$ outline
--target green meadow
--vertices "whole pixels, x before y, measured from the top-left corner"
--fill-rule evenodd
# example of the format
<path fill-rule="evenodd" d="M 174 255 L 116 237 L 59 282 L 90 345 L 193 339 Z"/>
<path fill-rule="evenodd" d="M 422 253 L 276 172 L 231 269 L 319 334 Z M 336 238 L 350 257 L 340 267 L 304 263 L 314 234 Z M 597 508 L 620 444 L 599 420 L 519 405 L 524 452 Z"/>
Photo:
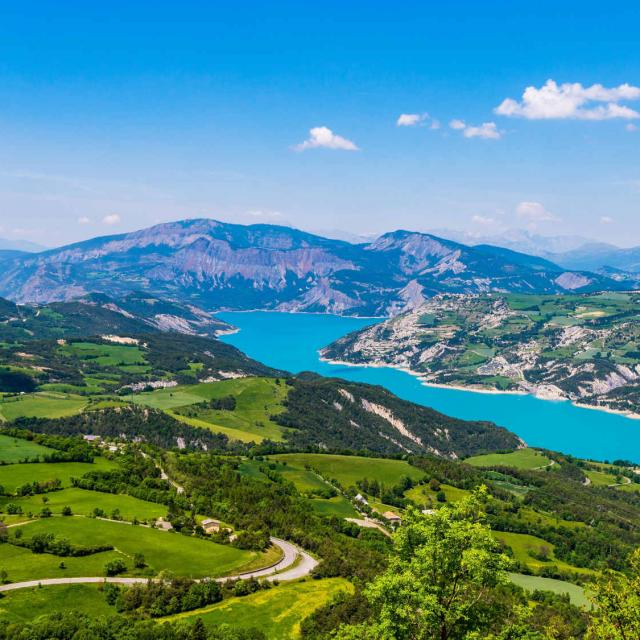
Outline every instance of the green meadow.
<path fill-rule="evenodd" d="M 390 486 L 396 485 L 402 476 L 407 476 L 416 481 L 423 479 L 425 474 L 405 461 L 399 460 L 324 454 L 282 454 L 270 456 L 270 460 L 276 460 L 280 462 L 286 462 L 288 466 L 304 470 L 306 465 L 317 470 L 325 479 L 336 479 L 343 487 L 355 486 L 358 481 L 366 478 Z"/>
<path fill-rule="evenodd" d="M 49 463 L 31 463 L 0 466 L 0 485 L 7 491 L 13 492 L 17 487 L 34 481 L 43 482 L 50 480 L 59 479 L 64 487 L 71 486 L 71 477 L 80 477 L 90 471 L 102 471 L 117 468 L 117 463 L 102 457 L 96 457 L 93 463 L 73 462 Z"/>
<path fill-rule="evenodd" d="M 91 616 L 114 615 L 115 609 L 107 604 L 103 593 L 98 585 L 75 584 L 71 585 L 46 586 L 7 592 L 0 602 L 0 621 L 8 623 L 25 622 L 33 620 L 41 616 L 59 612 L 77 611 Z"/>
<path fill-rule="evenodd" d="M 0 462 L 5 463 L 15 463 L 25 459 L 40 459 L 45 455 L 53 453 L 52 449 L 37 444 L 20 438 L 15 438 L 10 436 L 0 435 Z"/>
<path fill-rule="evenodd" d="M 309 500 L 315 512 L 321 515 L 330 516 L 335 516 L 341 518 L 358 517 L 358 514 L 350 502 L 342 496 L 336 496 L 330 499 L 318 498 L 313 498 Z"/>
<path fill-rule="evenodd" d="M 248 565 L 254 568 L 261 554 L 215 543 L 207 540 L 135 525 L 89 518 L 69 516 L 39 519 L 20 526 L 25 539 L 40 533 L 50 533 L 68 540 L 74 545 L 80 546 L 99 545 L 111 545 L 126 559 L 137 553 L 143 553 L 150 573 L 157 573 L 163 570 L 169 570 L 176 574 L 194 578 L 221 576 L 235 572 Z M 46 577 L 34 566 L 31 578 Z M 104 561 L 97 572 L 83 575 L 104 575 L 102 568 Z M 20 551 L 24 551 L 12 545 L 1 545 Z M 91 559 L 95 556 L 88 556 L 79 560 Z M 37 554 L 40 558 L 48 554 Z"/>
<path fill-rule="evenodd" d="M 573 604 L 580 607 L 589 607 L 590 603 L 585 593 L 585 589 L 575 584 L 560 580 L 554 579 L 515 573 L 510 573 L 509 578 L 515 584 L 530 592 L 538 590 L 543 591 L 549 591 L 558 594 L 568 594 Z"/>
<path fill-rule="evenodd" d="M 92 576 L 104 576 L 104 564 L 115 559 L 122 559 L 126 561 L 127 557 L 115 550 L 82 557 L 68 557 L 64 558 L 49 554 L 34 554 L 29 550 L 9 544 L 0 544 L 0 568 L 6 570 L 9 581 L 16 582 L 49 578 L 79 577 Z M 27 524 L 9 530 L 13 533 L 17 528 L 26 530 Z"/>
<path fill-rule="evenodd" d="M 11 421 L 21 417 L 48 418 L 58 418 L 78 414 L 87 406 L 87 399 L 77 395 L 51 392 L 37 392 L 15 397 L 3 397 L 0 401 L 0 420 Z"/>
<path fill-rule="evenodd" d="M 502 542 L 511 548 L 514 554 L 514 558 L 518 561 L 528 565 L 532 571 L 538 571 L 546 566 L 554 566 L 561 571 L 589 574 L 594 574 L 595 572 L 589 569 L 576 567 L 554 557 L 554 545 L 532 535 L 506 532 L 494 531 L 493 534 L 496 539 Z M 548 560 L 544 561 L 533 557 L 530 552 L 536 553 L 543 547 L 548 550 Z"/>
<path fill-rule="evenodd" d="M 497 453 L 481 455 L 470 457 L 464 460 L 465 463 L 477 467 L 507 466 L 525 470 L 531 470 L 543 467 L 550 464 L 551 460 L 535 449 L 526 448 L 507 453 Z"/>
<path fill-rule="evenodd" d="M 347 581 L 340 578 L 328 578 L 320 580 L 302 581 L 280 585 L 269 590 L 260 591 L 242 598 L 232 598 L 209 607 L 171 617 L 170 620 L 202 618 L 206 625 L 216 625 L 227 624 L 234 628 L 259 628 L 264 632 L 269 640 L 288 640 L 299 637 L 299 629 L 300 621 L 325 604 L 340 591 L 352 591 L 354 587 Z"/>
<path fill-rule="evenodd" d="M 106 493 L 75 488 L 68 488 L 60 491 L 46 493 L 46 506 L 55 514 L 60 515 L 64 507 L 70 506 L 74 515 L 92 515 L 95 508 L 101 508 L 108 518 L 114 510 L 118 509 L 122 519 L 127 521 L 140 520 L 154 520 L 159 517 L 168 515 L 166 505 L 152 503 L 127 495 Z M 43 501 L 44 495 L 35 495 L 22 498 L 8 497 L 0 497 L 0 508 L 4 508 L 8 502 L 20 505 L 25 514 L 31 512 L 37 515 L 45 505 Z"/>
<path fill-rule="evenodd" d="M 414 501 L 417 505 L 422 506 L 437 503 L 437 492 L 431 490 L 427 484 L 414 486 L 405 492 L 405 497 Z M 445 484 L 441 484 L 440 488 L 445 495 L 447 502 L 456 502 L 469 495 L 469 491 Z"/>
<path fill-rule="evenodd" d="M 63 353 L 74 356 L 80 359 L 90 361 L 101 367 L 125 367 L 135 365 L 145 365 L 146 361 L 142 352 L 139 347 L 133 345 L 101 344 L 86 342 L 72 342 L 59 348 Z"/>
<path fill-rule="evenodd" d="M 616 484 L 616 476 L 612 474 L 608 473 L 604 471 L 590 470 L 585 470 L 584 472 L 587 477 L 590 481 L 593 486 L 610 486 Z"/>
<path fill-rule="evenodd" d="M 186 385 L 126 396 L 129 401 L 169 412 L 174 417 L 194 426 L 204 427 L 212 431 L 226 434 L 231 438 L 247 442 L 259 442 L 267 438 L 276 441 L 282 441 L 285 429 L 271 420 L 271 416 L 283 411 L 283 406 L 288 390 L 284 383 L 276 384 L 275 379 L 258 377 L 247 377 L 193 385 Z M 232 395 L 236 400 L 236 407 L 233 411 L 215 410 L 207 407 L 193 406 L 211 400 L 221 398 Z"/>

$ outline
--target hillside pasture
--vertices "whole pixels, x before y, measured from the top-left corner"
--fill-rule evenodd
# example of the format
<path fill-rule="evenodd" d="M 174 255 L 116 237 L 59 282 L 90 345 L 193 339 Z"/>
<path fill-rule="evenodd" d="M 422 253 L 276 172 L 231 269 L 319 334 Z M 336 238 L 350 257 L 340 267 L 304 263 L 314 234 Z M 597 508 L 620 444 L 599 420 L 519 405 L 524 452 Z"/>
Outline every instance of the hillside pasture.
<path fill-rule="evenodd" d="M 71 516 L 40 519 L 21 526 L 25 540 L 38 533 L 51 533 L 58 537 L 65 538 L 75 545 L 113 545 L 132 568 L 131 559 L 135 553 L 143 553 L 150 571 L 154 574 L 166 569 L 178 575 L 196 578 L 227 575 L 247 565 L 255 566 L 259 553 L 219 544 L 203 539 L 126 523 Z M 100 572 L 92 575 L 104 575 Z"/>
<path fill-rule="evenodd" d="M 413 487 L 406 491 L 404 495 L 415 502 L 420 507 L 437 504 L 437 492 L 430 489 L 428 484 L 423 484 Z M 470 491 L 462 489 L 446 484 L 442 484 L 439 489 L 445 494 L 446 502 L 456 502 L 470 495 Z"/>
<path fill-rule="evenodd" d="M 358 514 L 350 502 L 342 496 L 336 496 L 330 499 L 318 498 L 313 498 L 309 500 L 315 512 L 321 515 L 330 516 L 335 516 L 341 518 L 354 518 L 358 517 Z"/>
<path fill-rule="evenodd" d="M 91 471 L 104 471 L 117 468 L 117 463 L 102 457 L 96 457 L 93 463 L 73 462 L 43 463 L 28 463 L 0 466 L 0 486 L 4 487 L 5 491 L 13 492 L 18 487 L 30 482 L 45 482 L 50 480 L 59 479 L 64 487 L 71 487 L 71 477 L 78 478 Z"/>
<path fill-rule="evenodd" d="M 554 545 L 540 538 L 531 535 L 498 531 L 494 531 L 493 534 L 495 538 L 511 548 L 516 560 L 525 564 L 534 572 L 540 571 L 544 567 L 554 566 L 561 571 L 588 574 L 595 574 L 593 570 L 585 568 L 578 568 L 554 557 Z M 548 553 L 548 560 L 546 561 L 533 557 L 530 552 L 538 553 L 544 547 Z"/>
<path fill-rule="evenodd" d="M 117 551 L 108 551 L 82 557 L 67 557 L 63 558 L 50 554 L 34 554 L 30 550 L 9 544 L 0 544 L 0 567 L 6 571 L 10 581 L 15 582 L 48 578 L 80 577 L 89 576 L 104 576 L 104 564 L 115 559 L 127 559 Z M 64 564 L 64 568 L 59 567 L 62 561 Z M 29 525 L 21 525 L 21 530 Z M 0 600 L 0 609 L 2 605 Z"/>
<path fill-rule="evenodd" d="M 289 390 L 284 382 L 276 383 L 275 379 L 262 377 L 246 377 L 215 382 L 186 385 L 126 396 L 129 401 L 151 407 L 167 411 L 176 418 L 194 426 L 206 428 L 214 432 L 223 433 L 231 438 L 247 442 L 260 442 L 267 438 L 276 441 L 282 441 L 286 429 L 271 420 L 271 416 L 283 411 L 283 403 Z M 202 405 L 209 401 L 233 395 L 236 401 L 235 410 L 218 410 Z"/>
<path fill-rule="evenodd" d="M 46 506 L 56 515 L 60 515 L 64 507 L 69 506 L 75 515 L 92 515 L 95 508 L 102 509 L 108 518 L 117 509 L 122 519 L 127 521 L 140 520 L 154 520 L 159 517 L 168 515 L 166 505 L 152 503 L 127 495 L 105 493 L 77 488 L 69 488 L 58 491 L 46 493 Z M 21 506 L 24 514 L 31 512 L 37 515 L 44 506 L 43 499 L 44 495 L 36 495 L 22 498 L 8 497 L 0 497 L 0 508 L 4 509 L 5 505 L 10 502 Z"/>
<path fill-rule="evenodd" d="M 560 580 L 554 579 L 515 573 L 509 573 L 509 579 L 515 584 L 530 592 L 538 590 L 543 591 L 547 591 L 562 595 L 568 594 L 572 603 L 576 606 L 581 607 L 589 607 L 590 603 L 585 593 L 585 589 L 575 584 Z"/>
<path fill-rule="evenodd" d="M 48 392 L 37 392 L 18 396 L 0 398 L 0 420 L 9 422 L 21 417 L 46 418 L 60 418 L 80 413 L 87 406 L 87 399 L 77 395 L 71 394 Z"/>
<path fill-rule="evenodd" d="M 506 466 L 524 470 L 535 470 L 546 466 L 550 464 L 551 460 L 539 451 L 529 448 L 526 448 L 507 453 L 494 453 L 475 456 L 470 457 L 464 460 L 465 463 L 477 467 L 483 467 Z"/>
<path fill-rule="evenodd" d="M 43 456 L 54 453 L 52 449 L 21 438 L 17 438 L 10 436 L 0 435 L 0 462 L 7 464 L 16 463 L 26 459 L 42 459 Z"/>
<path fill-rule="evenodd" d="M 395 486 L 403 476 L 407 476 L 414 481 L 419 481 L 425 477 L 424 472 L 412 466 L 406 461 L 400 460 L 326 454 L 302 454 L 280 454 L 268 457 L 272 460 L 276 460 L 280 462 L 286 462 L 288 466 L 304 470 L 307 466 L 318 471 L 326 479 L 336 479 L 343 487 L 356 486 L 357 481 L 365 479 L 375 480 L 386 486 Z"/>
<path fill-rule="evenodd" d="M 98 585 L 81 584 L 69 585 L 46 586 L 7 592 L 0 602 L 0 621 L 10 623 L 28 622 L 41 616 L 61 612 L 77 611 L 89 616 L 105 616 L 115 614 L 115 609 L 106 603 L 103 592 Z"/>
<path fill-rule="evenodd" d="M 124 367 L 142 365 L 146 365 L 146 361 L 143 353 L 138 346 L 130 345 L 104 344 L 88 342 L 72 342 L 60 347 L 60 351 L 64 353 L 86 361 L 90 361 L 101 367 Z"/>
<path fill-rule="evenodd" d="M 227 624 L 233 628 L 259 628 L 264 632 L 269 640 L 288 640 L 299 637 L 299 628 L 300 622 L 318 608 L 324 605 L 340 591 L 353 591 L 352 585 L 346 580 L 339 578 L 328 578 L 323 580 L 303 581 L 280 585 L 270 590 L 260 591 L 242 598 L 232 598 L 211 606 L 167 618 L 172 620 L 201 618 L 208 627 Z"/>

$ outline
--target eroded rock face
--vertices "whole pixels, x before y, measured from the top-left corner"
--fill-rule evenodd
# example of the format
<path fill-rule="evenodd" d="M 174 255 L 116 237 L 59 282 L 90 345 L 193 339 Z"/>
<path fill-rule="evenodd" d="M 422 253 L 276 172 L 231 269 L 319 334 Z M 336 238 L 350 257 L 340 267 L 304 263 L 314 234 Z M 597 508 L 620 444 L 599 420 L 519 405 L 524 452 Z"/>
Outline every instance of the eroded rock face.
<path fill-rule="evenodd" d="M 387 365 L 414 371 L 427 383 L 460 386 L 484 390 L 500 389 L 534 394 L 545 399 L 565 399 L 640 414 L 640 294 L 594 294 L 590 296 L 507 296 L 494 293 L 490 295 L 460 295 L 442 294 L 428 300 L 414 310 L 347 335 L 321 350 L 324 359 L 359 364 Z"/>
<path fill-rule="evenodd" d="M 563 271 L 551 263 L 531 264 L 531 258 L 512 252 L 494 252 L 495 248 L 467 246 L 425 234 L 401 231 L 386 234 L 369 244 L 355 245 L 273 225 L 234 225 L 205 219 L 162 224 L 131 233 L 94 239 L 37 254 L 22 254 L 4 262 L 0 280 L 0 295 L 26 304 L 68 300 L 96 292 L 116 297 L 140 290 L 165 298 L 188 301 L 206 309 L 270 309 L 323 312 L 354 315 L 393 315 L 415 308 L 438 292 L 475 293 L 486 291 L 514 291 L 551 293 L 589 288 L 614 288 L 622 285 L 601 276 Z"/>

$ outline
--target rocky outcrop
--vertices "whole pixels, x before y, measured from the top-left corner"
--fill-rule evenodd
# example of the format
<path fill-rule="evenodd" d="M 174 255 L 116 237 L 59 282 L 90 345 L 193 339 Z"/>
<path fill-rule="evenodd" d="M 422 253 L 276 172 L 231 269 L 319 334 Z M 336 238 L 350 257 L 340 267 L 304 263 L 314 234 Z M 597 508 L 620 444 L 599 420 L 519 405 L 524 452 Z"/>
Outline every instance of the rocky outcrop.
<path fill-rule="evenodd" d="M 426 301 L 415 310 L 347 335 L 322 350 L 322 355 L 326 360 L 397 367 L 413 371 L 427 383 L 460 386 L 481 390 L 498 390 L 529 393 L 544 399 L 564 399 L 636 413 L 640 412 L 640 293 L 607 295 L 512 297 L 501 295 L 465 296 L 441 295 Z"/>

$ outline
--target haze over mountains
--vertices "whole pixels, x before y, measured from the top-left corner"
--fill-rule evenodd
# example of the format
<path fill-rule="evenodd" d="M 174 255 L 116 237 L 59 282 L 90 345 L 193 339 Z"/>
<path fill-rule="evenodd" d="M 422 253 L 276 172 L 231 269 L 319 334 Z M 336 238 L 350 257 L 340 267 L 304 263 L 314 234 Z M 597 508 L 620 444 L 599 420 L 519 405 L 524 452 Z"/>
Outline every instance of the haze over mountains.
<path fill-rule="evenodd" d="M 441 292 L 474 293 L 493 291 L 549 293 L 578 292 L 623 288 L 623 284 L 601 274 L 566 269 L 548 260 L 489 245 L 469 246 L 427 234 L 399 230 L 388 233 L 369 243 L 355 245 L 344 241 L 328 239 L 291 228 L 263 224 L 242 226 L 203 218 L 162 224 L 135 232 L 97 238 L 40 253 L 5 256 L 0 281 L 0 295 L 18 302 L 41 303 L 73 299 L 95 292 L 118 298 L 139 290 L 165 298 L 176 298 L 208 310 L 231 309 L 266 309 L 364 315 L 392 315 L 419 305 L 424 299 Z"/>
<path fill-rule="evenodd" d="M 568 269 L 594 271 L 610 274 L 616 270 L 632 273 L 640 273 L 640 247 L 621 248 L 614 245 L 575 235 L 553 236 L 545 236 L 520 229 L 511 229 L 499 234 L 486 236 L 453 230 L 442 229 L 433 232 L 437 235 L 472 246 L 487 244 L 503 247 L 516 251 L 542 257 Z"/>

